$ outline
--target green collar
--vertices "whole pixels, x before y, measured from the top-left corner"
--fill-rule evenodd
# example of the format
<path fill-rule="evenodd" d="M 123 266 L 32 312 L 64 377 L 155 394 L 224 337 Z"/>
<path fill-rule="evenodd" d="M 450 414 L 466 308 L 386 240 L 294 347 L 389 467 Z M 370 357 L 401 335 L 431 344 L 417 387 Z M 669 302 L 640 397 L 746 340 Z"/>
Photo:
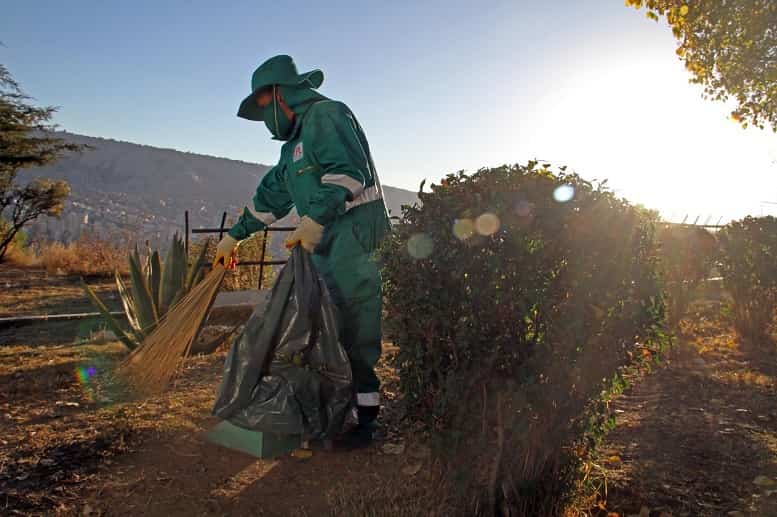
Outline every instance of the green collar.
<path fill-rule="evenodd" d="M 314 105 L 325 100 L 326 99 L 321 99 L 299 106 L 294 109 L 295 115 L 294 124 L 288 139 L 290 141 L 296 138 L 301 129 L 303 122 L 303 120 L 307 114 L 310 108 Z"/>

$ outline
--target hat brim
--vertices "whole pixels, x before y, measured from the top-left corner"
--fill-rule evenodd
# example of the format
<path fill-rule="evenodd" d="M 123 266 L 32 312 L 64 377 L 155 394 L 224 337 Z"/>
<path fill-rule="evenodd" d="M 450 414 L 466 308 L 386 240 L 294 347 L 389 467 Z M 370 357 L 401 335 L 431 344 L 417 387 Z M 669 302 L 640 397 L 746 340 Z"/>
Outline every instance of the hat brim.
<path fill-rule="evenodd" d="M 316 89 L 323 83 L 324 75 L 321 70 L 317 69 L 298 75 L 294 80 L 274 83 L 262 84 L 258 85 L 251 94 L 248 95 L 240 104 L 237 114 L 238 117 L 254 121 L 263 121 L 263 110 L 258 105 L 255 99 L 257 92 L 263 88 L 272 84 L 278 84 L 284 86 L 304 86 Z"/>

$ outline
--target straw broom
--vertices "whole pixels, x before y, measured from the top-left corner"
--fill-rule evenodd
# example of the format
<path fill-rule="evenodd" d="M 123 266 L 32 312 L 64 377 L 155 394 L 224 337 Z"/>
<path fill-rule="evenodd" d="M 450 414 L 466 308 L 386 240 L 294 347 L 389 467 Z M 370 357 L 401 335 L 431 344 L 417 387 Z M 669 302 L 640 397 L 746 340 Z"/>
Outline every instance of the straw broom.
<path fill-rule="evenodd" d="M 161 392 L 166 388 L 183 360 L 188 354 L 216 297 L 226 272 L 223 264 L 219 264 L 183 298 L 175 306 L 171 307 L 152 333 L 147 336 L 139 347 L 130 354 L 120 365 L 117 372 L 136 392 L 143 394 L 152 394 Z"/>

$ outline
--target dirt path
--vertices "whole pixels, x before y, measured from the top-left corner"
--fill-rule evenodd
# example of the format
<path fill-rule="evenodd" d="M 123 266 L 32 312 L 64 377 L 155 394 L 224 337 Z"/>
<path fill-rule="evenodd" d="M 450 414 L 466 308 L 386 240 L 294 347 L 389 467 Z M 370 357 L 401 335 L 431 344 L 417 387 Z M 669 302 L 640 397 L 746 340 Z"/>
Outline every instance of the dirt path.
<path fill-rule="evenodd" d="M 777 418 L 775 370 L 777 348 L 754 349 L 743 346 L 727 324 L 720 321 L 720 306 L 711 303 L 691 317 L 666 365 L 624 393 L 613 405 L 618 425 L 608 436 L 601 452 L 608 471 L 608 510 L 624 515 L 638 514 L 643 507 L 651 510 L 651 515 L 660 515 L 662 510 L 675 516 L 777 515 Z"/>
<path fill-rule="evenodd" d="M 387 509 L 394 505 L 398 512 L 403 492 L 408 494 L 408 481 L 421 479 L 425 475 L 416 470 L 411 474 L 402 471 L 409 465 L 420 467 L 423 455 L 396 434 L 364 450 L 330 452 L 315 450 L 310 458 L 285 456 L 275 460 L 263 460 L 213 445 L 206 440 L 205 433 L 219 421 L 208 415 L 223 359 L 222 355 L 217 362 L 207 357 L 201 360 L 209 365 L 201 377 L 189 376 L 175 390 L 189 393 L 183 400 L 170 399 L 172 404 L 185 403 L 190 407 L 178 428 L 159 433 L 144 442 L 137 452 L 123 457 L 102 473 L 100 484 L 87 491 L 83 500 L 95 513 L 120 516 L 143 515 L 171 517 L 205 515 L 298 516 L 341 515 L 350 515 L 360 501 L 369 501 L 370 505 L 383 499 Z M 386 453 L 382 447 L 387 443 L 406 448 L 403 454 Z M 384 369 L 382 378 L 389 388 L 393 383 L 388 370 Z"/>
<path fill-rule="evenodd" d="M 105 346 L 0 348 L 0 515 L 147 515 L 152 516 L 243 515 L 278 516 L 363 515 L 376 505 L 384 512 L 370 515 L 422 515 L 410 500 L 422 501 L 430 451 L 397 431 L 400 414 L 394 399 L 396 379 L 391 368 L 381 367 L 387 409 L 382 416 L 387 435 L 372 447 L 361 451 L 316 452 L 306 460 L 288 456 L 269 462 L 207 443 L 205 433 L 218 421 L 209 414 L 221 374 L 225 352 L 192 358 L 173 388 L 161 396 L 131 402 L 92 381 L 112 368 L 111 362 L 125 356 L 119 343 Z"/>

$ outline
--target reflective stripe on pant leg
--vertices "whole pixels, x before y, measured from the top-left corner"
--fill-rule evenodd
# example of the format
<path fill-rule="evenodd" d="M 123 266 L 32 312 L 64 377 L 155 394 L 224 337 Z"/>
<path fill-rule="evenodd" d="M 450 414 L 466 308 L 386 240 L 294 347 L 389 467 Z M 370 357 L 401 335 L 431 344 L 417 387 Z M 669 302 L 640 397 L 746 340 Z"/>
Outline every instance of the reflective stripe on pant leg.
<path fill-rule="evenodd" d="M 357 395 L 357 405 L 362 406 L 380 406 L 380 396 L 379 392 L 358 392 Z"/>

